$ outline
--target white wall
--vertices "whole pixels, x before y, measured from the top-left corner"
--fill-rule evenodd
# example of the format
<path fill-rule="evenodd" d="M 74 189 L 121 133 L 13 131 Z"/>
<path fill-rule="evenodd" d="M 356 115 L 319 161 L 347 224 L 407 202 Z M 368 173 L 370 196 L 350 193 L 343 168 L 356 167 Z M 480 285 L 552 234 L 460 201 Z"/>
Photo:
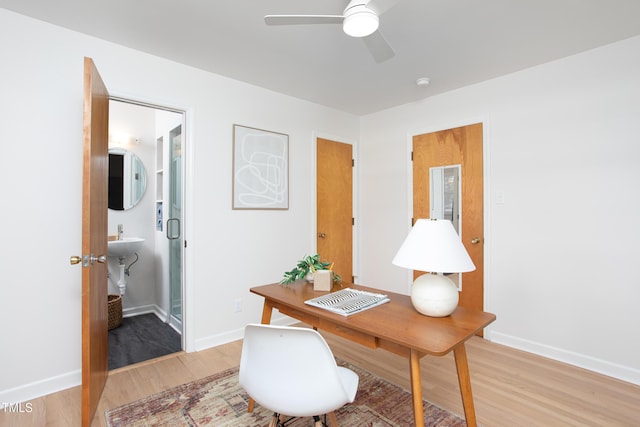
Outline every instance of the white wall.
<path fill-rule="evenodd" d="M 390 264 L 411 223 L 408 148 L 411 135 L 483 121 L 485 126 L 486 309 L 498 315 L 487 335 L 491 340 L 559 359 L 640 384 L 640 342 L 637 338 L 637 303 L 640 299 L 640 281 L 634 272 L 639 262 L 640 225 L 635 217 L 640 210 L 640 169 L 637 164 L 640 153 L 640 37 L 636 37 L 616 44 L 411 104 L 363 117 L 360 139 L 361 229 L 361 279 L 364 284 L 406 293 L 409 280 L 407 272 Z M 496 193 L 503 192 L 505 204 L 496 204 Z"/>
<path fill-rule="evenodd" d="M 0 139 L 3 151 L 0 161 L 0 179 L 4 201 L 0 216 L 5 243 L 2 250 L 2 297 L 0 301 L 0 324 L 3 328 L 0 355 L 0 402 L 16 402 L 80 383 L 81 349 L 81 267 L 69 265 L 69 255 L 79 255 L 81 245 L 82 110 L 83 56 L 92 56 L 111 94 L 186 110 L 188 187 L 186 236 L 190 246 L 185 254 L 191 311 L 187 313 L 188 345 L 191 350 L 238 338 L 245 324 L 260 319 L 262 300 L 249 294 L 249 287 L 277 281 L 296 259 L 315 249 L 312 237 L 313 137 L 316 132 L 330 134 L 356 141 L 359 129 L 357 117 L 231 80 L 56 27 L 0 9 L 0 55 L 3 64 L 0 82 Z M 232 211 L 231 206 L 232 125 L 236 123 L 286 133 L 290 136 L 290 209 L 285 211 Z M 234 313 L 234 299 L 243 298 L 243 312 Z"/>

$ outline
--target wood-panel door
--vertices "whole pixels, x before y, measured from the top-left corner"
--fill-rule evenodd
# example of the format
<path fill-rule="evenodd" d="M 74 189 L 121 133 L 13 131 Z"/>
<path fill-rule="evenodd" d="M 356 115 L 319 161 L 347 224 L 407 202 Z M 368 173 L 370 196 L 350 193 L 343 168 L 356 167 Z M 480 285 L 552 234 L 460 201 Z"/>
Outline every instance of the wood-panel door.
<path fill-rule="evenodd" d="M 461 220 L 461 239 L 477 270 L 462 274 L 462 289 L 460 296 L 459 305 L 480 310 L 484 308 L 484 287 L 483 280 L 484 274 L 483 199 L 483 130 L 482 123 L 420 135 L 413 136 L 413 210 L 414 220 L 430 217 L 430 197 L 429 168 L 438 166 L 461 165 Z M 423 273 L 416 271 L 416 276 Z"/>
<path fill-rule="evenodd" d="M 82 280 L 82 427 L 90 426 L 106 382 L 108 370 L 108 334 L 107 267 L 106 260 L 100 257 L 107 255 L 108 193 L 108 130 L 109 94 L 91 58 L 84 58 L 83 158 L 82 223 L 82 252 L 87 261 L 83 261 Z"/>
<path fill-rule="evenodd" d="M 316 185 L 317 237 L 316 246 L 322 260 L 334 263 L 333 271 L 342 276 L 344 282 L 351 283 L 353 278 L 353 166 L 352 145 L 344 143 L 318 138 L 316 149 L 317 153 L 316 162 Z"/>

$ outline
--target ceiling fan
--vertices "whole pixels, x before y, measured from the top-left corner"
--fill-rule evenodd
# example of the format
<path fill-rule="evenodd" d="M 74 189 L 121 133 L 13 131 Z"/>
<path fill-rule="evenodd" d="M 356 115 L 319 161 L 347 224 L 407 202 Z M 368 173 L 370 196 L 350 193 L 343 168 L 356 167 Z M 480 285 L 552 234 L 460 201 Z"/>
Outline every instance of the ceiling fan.
<path fill-rule="evenodd" d="M 264 17 L 266 25 L 296 25 L 319 24 L 342 24 L 344 32 L 353 37 L 362 38 L 377 63 L 383 62 L 393 57 L 395 53 L 378 28 L 379 24 L 379 16 L 396 4 L 400 0 L 351 0 L 341 15 L 268 15 Z"/>

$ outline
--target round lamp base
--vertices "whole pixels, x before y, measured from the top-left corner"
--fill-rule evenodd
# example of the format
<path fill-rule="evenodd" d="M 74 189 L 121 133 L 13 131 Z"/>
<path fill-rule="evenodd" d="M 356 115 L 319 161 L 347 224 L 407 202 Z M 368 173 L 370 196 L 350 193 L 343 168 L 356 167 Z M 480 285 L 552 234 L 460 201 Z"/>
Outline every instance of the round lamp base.
<path fill-rule="evenodd" d="M 433 317 L 445 317 L 451 314 L 456 308 L 458 303 L 459 297 L 458 289 L 452 281 L 444 275 L 434 274 L 424 274 L 416 279 L 413 284 L 411 292 L 411 300 L 415 309 L 422 314 Z"/>

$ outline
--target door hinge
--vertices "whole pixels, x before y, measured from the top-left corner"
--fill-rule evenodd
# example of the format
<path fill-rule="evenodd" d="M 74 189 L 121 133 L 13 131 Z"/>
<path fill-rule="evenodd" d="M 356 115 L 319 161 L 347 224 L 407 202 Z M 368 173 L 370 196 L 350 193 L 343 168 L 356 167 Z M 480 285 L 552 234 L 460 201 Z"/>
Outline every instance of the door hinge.
<path fill-rule="evenodd" d="M 355 219 L 356 218 L 352 217 L 352 225 L 355 225 Z"/>
<path fill-rule="evenodd" d="M 411 153 L 411 161 L 413 161 L 413 150 Z"/>
<path fill-rule="evenodd" d="M 355 161 L 356 160 L 352 159 L 352 167 L 355 167 Z"/>
<path fill-rule="evenodd" d="M 187 242 L 188 241 L 184 240 L 184 248 L 187 248 Z"/>

